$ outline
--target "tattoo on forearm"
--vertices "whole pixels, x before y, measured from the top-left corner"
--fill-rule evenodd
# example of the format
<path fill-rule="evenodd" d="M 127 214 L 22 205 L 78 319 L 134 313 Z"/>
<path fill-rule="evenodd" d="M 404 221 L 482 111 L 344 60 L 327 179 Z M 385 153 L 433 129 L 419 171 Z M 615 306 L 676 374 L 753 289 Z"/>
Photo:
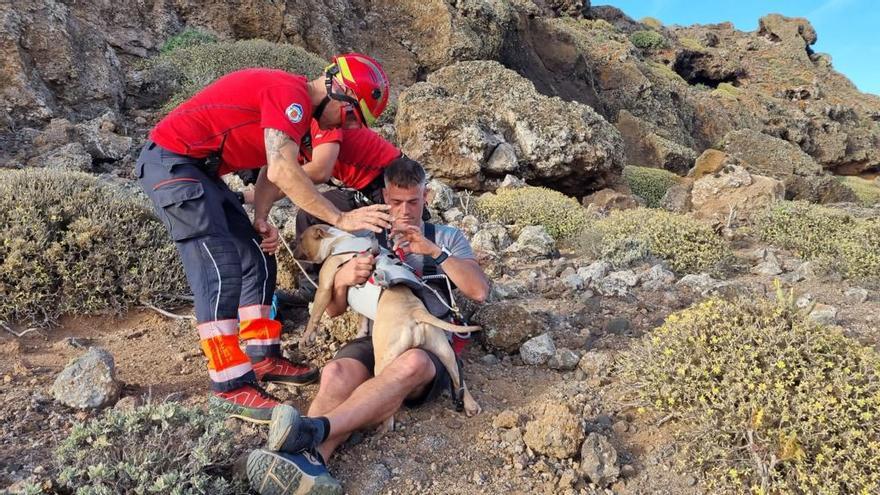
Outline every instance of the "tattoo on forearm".
<path fill-rule="evenodd" d="M 290 137 L 281 131 L 271 128 L 266 128 L 264 131 L 264 139 L 267 159 L 267 163 L 277 160 L 284 159 L 283 149 L 293 142 Z"/>

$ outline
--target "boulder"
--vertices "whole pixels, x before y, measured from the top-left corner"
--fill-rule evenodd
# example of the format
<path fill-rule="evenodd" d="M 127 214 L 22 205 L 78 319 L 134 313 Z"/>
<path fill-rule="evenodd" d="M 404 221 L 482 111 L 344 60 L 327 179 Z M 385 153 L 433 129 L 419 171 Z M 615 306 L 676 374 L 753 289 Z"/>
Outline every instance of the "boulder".
<path fill-rule="evenodd" d="M 727 166 L 713 174 L 704 176 L 694 182 L 690 197 L 694 215 L 698 218 L 709 219 L 724 223 L 734 213 L 736 219 L 747 219 L 764 210 L 768 206 L 783 199 L 785 191 L 782 181 L 751 174 L 741 166 Z"/>
<path fill-rule="evenodd" d="M 660 202 L 660 207 L 668 211 L 679 213 L 686 213 L 692 210 L 692 205 L 691 196 L 693 185 L 693 181 L 688 178 L 683 178 L 681 182 L 671 185 L 666 191 Z"/>
<path fill-rule="evenodd" d="M 821 166 L 809 155 L 790 142 L 750 129 L 744 129 L 728 133 L 723 139 L 722 146 L 727 153 L 737 158 L 750 173 L 777 179 L 783 182 L 785 189 L 785 199 L 826 203 L 855 200 L 855 194 L 845 186 L 824 173 Z"/>
<path fill-rule="evenodd" d="M 52 388 L 53 397 L 62 404 L 79 409 L 95 409 L 113 405 L 118 398 L 121 388 L 115 377 L 115 365 L 113 357 L 109 352 L 103 349 L 92 347 L 84 354 L 70 362 L 56 378 Z"/>
<path fill-rule="evenodd" d="M 626 110 L 620 110 L 615 126 L 624 140 L 625 146 L 625 152 L 628 162 L 647 167 L 665 169 L 683 175 L 692 167 L 697 156 L 696 152 L 690 148 L 664 137 L 654 130 L 653 126 L 649 125 Z"/>
<path fill-rule="evenodd" d="M 548 185 L 571 195 L 583 196 L 585 192 L 613 182 L 619 174 L 624 161 L 622 141 L 616 130 L 587 105 L 544 96 L 526 79 L 494 61 L 459 62 L 428 75 L 426 82 L 413 85 L 400 95 L 395 124 L 401 149 L 409 156 L 423 163 L 433 176 L 442 179 L 452 186 L 486 191 L 486 178 L 512 172 L 534 185 Z M 518 160 L 517 170 L 511 170 L 507 158 L 502 171 L 489 169 L 489 163 L 496 152 L 508 155 L 512 147 Z M 504 97 L 499 97 L 499 88 L 503 88 Z"/>
<path fill-rule="evenodd" d="M 520 348 L 521 344 L 544 330 L 542 323 L 521 306 L 512 302 L 488 303 L 480 307 L 473 317 L 474 323 L 482 326 L 482 335 L 484 344 L 489 351 L 498 351 L 510 354 L 516 353 Z"/>
<path fill-rule="evenodd" d="M 605 188 L 583 198 L 582 203 L 585 207 L 591 207 L 596 208 L 602 211 L 619 210 L 631 209 L 639 207 L 639 203 L 632 196 L 618 192 L 610 188 Z"/>
<path fill-rule="evenodd" d="M 738 164 L 738 160 L 725 152 L 714 149 L 707 149 L 697 158 L 693 168 L 688 172 L 688 176 L 696 180 L 706 175 L 710 175 L 718 172 L 727 165 L 734 165 Z"/>

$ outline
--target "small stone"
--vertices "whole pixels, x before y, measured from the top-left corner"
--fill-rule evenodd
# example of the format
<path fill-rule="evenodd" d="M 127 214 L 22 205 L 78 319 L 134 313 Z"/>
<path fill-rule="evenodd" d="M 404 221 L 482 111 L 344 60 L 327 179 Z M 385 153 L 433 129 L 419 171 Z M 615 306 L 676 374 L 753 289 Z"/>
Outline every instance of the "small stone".
<path fill-rule="evenodd" d="M 500 364 L 500 359 L 493 354 L 489 353 L 481 357 L 481 362 L 486 365 L 492 366 Z"/>
<path fill-rule="evenodd" d="M 429 200 L 428 205 L 434 209 L 442 212 L 452 208 L 454 201 L 454 192 L 448 185 L 436 179 L 432 179 L 427 185 Z"/>
<path fill-rule="evenodd" d="M 57 377 L 53 385 L 52 392 L 56 400 L 70 407 L 81 409 L 91 409 L 105 407 L 114 404 L 120 394 L 120 384 L 116 381 L 114 360 L 112 355 L 104 349 L 93 347 L 81 356 L 73 360 Z"/>
<path fill-rule="evenodd" d="M 809 293 L 805 293 L 799 297 L 795 302 L 796 308 L 803 309 L 809 306 L 814 302 L 814 297 Z"/>
<path fill-rule="evenodd" d="M 547 232 L 544 226 L 527 226 L 522 229 L 517 239 L 514 243 L 504 250 L 505 253 L 533 258 L 543 258 L 553 256 L 556 252 L 556 245 L 555 241 Z"/>
<path fill-rule="evenodd" d="M 525 434 L 523 438 L 527 446 L 536 452 L 559 459 L 567 459 L 575 456 L 584 434 L 580 419 L 567 405 L 555 403 L 549 403 L 544 405 L 541 412 L 536 419 L 527 423 Z"/>
<path fill-rule="evenodd" d="M 508 189 L 521 188 L 527 185 L 523 180 L 519 178 L 509 174 L 507 174 L 499 185 L 497 189 Z"/>
<path fill-rule="evenodd" d="M 459 222 L 465 215 L 458 207 L 453 207 L 441 213 L 445 222 L 448 224 Z"/>
<path fill-rule="evenodd" d="M 818 303 L 809 314 L 810 318 L 817 323 L 824 325 L 835 325 L 837 322 L 838 309 L 834 306 Z"/>
<path fill-rule="evenodd" d="M 584 287 L 585 283 L 583 278 L 576 273 L 570 273 L 562 277 L 562 281 L 565 286 L 569 289 L 575 291 L 580 290 Z"/>
<path fill-rule="evenodd" d="M 860 304 L 865 302 L 868 300 L 869 294 L 867 290 L 862 288 L 850 288 L 845 291 L 844 295 L 847 301 L 852 304 Z"/>
<path fill-rule="evenodd" d="M 638 282 L 638 277 L 634 271 L 630 270 L 623 270 L 610 273 L 604 278 L 594 283 L 594 286 L 599 293 L 605 296 L 614 296 L 623 297 L 629 294 L 629 288 L 636 286 Z"/>
<path fill-rule="evenodd" d="M 676 285 L 680 286 L 687 287 L 702 294 L 705 294 L 712 290 L 719 283 L 707 273 L 703 273 L 698 275 L 694 274 L 689 274 L 683 277 Z"/>
<path fill-rule="evenodd" d="M 639 279 L 645 289 L 656 290 L 671 288 L 674 283 L 676 278 L 674 273 L 664 268 L 662 265 L 658 264 L 653 266 L 649 269 L 639 275 Z"/>
<path fill-rule="evenodd" d="M 629 427 L 629 423 L 623 420 L 615 422 L 612 426 L 612 430 L 616 433 L 614 434 L 620 435 L 628 431 Z"/>
<path fill-rule="evenodd" d="M 520 348 L 520 355 L 524 363 L 532 365 L 541 365 L 547 362 L 550 358 L 554 356 L 556 349 L 555 345 L 551 337 L 548 332 L 524 342 Z"/>
<path fill-rule="evenodd" d="M 624 335 L 630 330 L 631 326 L 630 321 L 626 318 L 613 318 L 606 323 L 604 330 L 606 334 Z"/>
<path fill-rule="evenodd" d="M 114 406 L 114 410 L 125 411 L 132 411 L 142 405 L 142 401 L 140 397 L 134 396 L 127 396 L 121 398 Z"/>
<path fill-rule="evenodd" d="M 598 377 L 605 376 L 609 374 L 614 363 L 612 355 L 607 351 L 592 350 L 584 354 L 581 358 L 578 364 L 578 368 L 584 372 L 589 377 Z"/>
<path fill-rule="evenodd" d="M 777 275 L 783 273 L 783 270 L 777 257 L 771 252 L 767 251 L 763 259 L 751 269 L 751 273 L 759 275 L 770 276 Z"/>
<path fill-rule="evenodd" d="M 565 348 L 558 348 L 548 363 L 548 367 L 555 370 L 566 371 L 575 369 L 579 363 L 580 355 L 572 350 Z"/>
<path fill-rule="evenodd" d="M 597 281 L 607 276 L 612 267 L 608 262 L 600 260 L 593 263 L 584 268 L 580 268 L 577 273 L 584 281 L 587 284 Z"/>
<path fill-rule="evenodd" d="M 516 171 L 518 167 L 518 161 L 514 146 L 506 142 L 502 142 L 495 147 L 485 166 L 488 171 L 498 174 Z"/>
<path fill-rule="evenodd" d="M 592 482 L 601 487 L 605 487 L 615 482 L 618 478 L 620 471 L 617 459 L 618 455 L 615 449 L 604 435 L 596 433 L 591 433 L 584 442 L 581 448 L 581 470 Z"/>

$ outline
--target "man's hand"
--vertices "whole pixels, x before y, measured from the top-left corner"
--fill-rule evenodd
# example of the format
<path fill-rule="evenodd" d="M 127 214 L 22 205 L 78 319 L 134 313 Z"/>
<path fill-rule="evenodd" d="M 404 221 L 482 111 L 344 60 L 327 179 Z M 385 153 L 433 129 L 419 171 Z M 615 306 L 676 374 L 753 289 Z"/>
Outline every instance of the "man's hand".
<path fill-rule="evenodd" d="M 373 255 L 368 253 L 362 253 L 353 258 L 342 266 L 337 273 L 334 279 L 334 286 L 345 288 L 365 283 L 370 277 L 373 271 L 375 260 Z"/>
<path fill-rule="evenodd" d="M 441 253 L 441 248 L 426 238 L 425 238 L 422 230 L 419 226 L 407 225 L 403 225 L 392 230 L 391 234 L 393 241 L 393 250 L 401 249 L 406 256 L 411 253 L 415 254 L 428 256 L 432 258 L 438 257 Z"/>
<path fill-rule="evenodd" d="M 369 230 L 375 233 L 379 233 L 384 229 L 391 228 L 392 217 L 388 213 L 390 206 L 383 204 L 376 204 L 345 212 L 340 214 L 334 226 L 339 229 L 349 232 L 354 232 L 362 230 Z"/>
<path fill-rule="evenodd" d="M 258 234 L 262 237 L 262 241 L 260 247 L 263 251 L 269 254 L 274 254 L 278 248 L 280 240 L 280 235 L 278 229 L 272 225 L 265 219 L 255 219 L 253 225 Z"/>

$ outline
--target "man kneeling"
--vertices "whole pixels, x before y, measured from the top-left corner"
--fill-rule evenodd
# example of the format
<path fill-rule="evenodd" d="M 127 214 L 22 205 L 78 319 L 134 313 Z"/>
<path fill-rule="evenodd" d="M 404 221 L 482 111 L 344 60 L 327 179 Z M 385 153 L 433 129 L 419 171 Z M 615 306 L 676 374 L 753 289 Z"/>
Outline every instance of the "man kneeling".
<path fill-rule="evenodd" d="M 260 494 L 312 493 L 312 486 L 342 490 L 321 466 L 354 431 L 383 423 L 403 405 L 417 407 L 434 399 L 451 386 L 449 375 L 436 356 L 421 349 L 410 349 L 395 360 L 378 376 L 373 376 L 374 360 L 372 340 L 367 336 L 355 339 L 341 348 L 333 359 L 323 369 L 318 393 L 309 408 L 307 416 L 303 416 L 294 408 L 284 405 L 274 408 L 267 450 L 255 450 L 249 458 L 248 471 L 252 485 Z M 489 291 L 487 278 L 474 258 L 471 246 L 461 231 L 453 227 L 423 223 L 422 215 L 427 193 L 425 172 L 419 163 L 402 156 L 390 164 L 384 172 L 385 185 L 384 198 L 395 220 L 389 248 L 405 255 L 405 261 L 420 274 L 443 274 L 467 297 L 478 302 L 485 301 Z M 365 253 L 345 264 L 335 276 L 333 298 L 326 312 L 332 317 L 346 311 L 348 287 L 365 283 L 373 271 L 374 258 Z M 457 354 L 463 349 L 465 341 L 455 337 L 452 344 Z M 444 281 L 438 288 L 440 293 L 448 292 Z"/>

